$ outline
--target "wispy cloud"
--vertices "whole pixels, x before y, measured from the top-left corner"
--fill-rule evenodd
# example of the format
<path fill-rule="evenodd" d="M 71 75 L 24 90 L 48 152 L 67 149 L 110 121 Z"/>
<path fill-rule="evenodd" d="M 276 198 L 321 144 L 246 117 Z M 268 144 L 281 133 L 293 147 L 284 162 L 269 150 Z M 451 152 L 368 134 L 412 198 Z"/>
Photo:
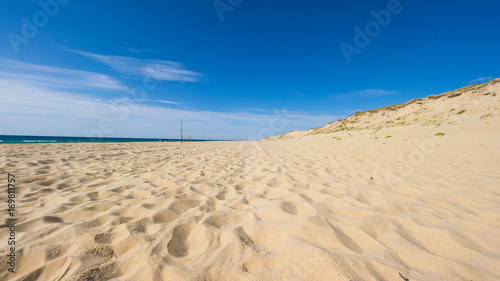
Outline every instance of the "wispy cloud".
<path fill-rule="evenodd" d="M 248 112 L 246 113 L 255 112 L 253 113 L 258 112 L 264 114 L 272 114 L 276 111 L 266 109 L 252 108 L 225 108 L 234 112 Z M 301 114 L 305 115 L 309 114 L 307 112 L 299 111 L 292 111 L 286 110 L 287 114 Z"/>
<path fill-rule="evenodd" d="M 184 69 L 183 64 L 176 62 L 160 60 L 145 59 L 141 59 L 130 57 L 110 55 L 104 55 L 81 51 L 77 50 L 65 49 L 64 50 L 79 54 L 97 62 L 104 64 L 119 72 L 134 76 L 139 79 L 150 76 L 160 81 L 196 82 L 202 77 L 201 73 Z"/>
<path fill-rule="evenodd" d="M 8 59 L 4 59 L 0 58 L 0 65 L 3 65 L 0 69 L 0 81 L 8 81 L 11 83 L 27 83 L 32 86 L 41 87 L 48 89 L 89 89 L 112 90 L 127 90 L 126 86 L 120 82 L 106 75 L 98 73 L 71 69 L 48 66 L 37 65 L 25 63 Z"/>
<path fill-rule="evenodd" d="M 118 47 L 121 49 L 132 53 L 139 54 L 152 53 L 156 54 L 160 52 L 156 50 L 155 49 L 145 48 L 139 49 L 141 48 L 120 47 Z"/>
<path fill-rule="evenodd" d="M 307 129 L 313 127 L 320 126 L 344 116 L 328 115 L 312 115 L 290 112 L 283 113 L 279 112 L 258 113 L 242 112 L 223 112 L 177 109 L 166 106 L 157 106 L 138 102 L 130 103 L 123 99 L 111 99 L 95 98 L 62 90 L 58 91 L 50 90 L 33 86 L 28 83 L 13 83 L 0 77 L 0 121 L 0 134 L 85 136 L 89 132 L 100 130 L 101 120 L 111 120 L 113 129 L 109 132 L 105 132 L 102 136 L 168 138 L 178 138 L 179 120 L 184 120 L 184 129 L 185 135 L 191 134 L 194 139 L 229 139 L 252 140 L 273 135 L 281 134 L 293 129 Z M 166 104 L 176 103 L 163 100 Z"/>
<path fill-rule="evenodd" d="M 162 103 L 176 105 L 180 105 L 184 103 L 182 103 L 173 101 L 161 100 L 149 100 L 152 102 Z"/>
<path fill-rule="evenodd" d="M 334 94 L 330 95 L 331 98 L 335 98 L 354 97 L 359 97 L 363 98 L 372 97 L 379 97 L 384 96 L 395 95 L 399 93 L 400 92 L 392 90 L 372 89 L 365 89 L 367 90 L 349 92 L 345 92 L 340 94 Z"/>
<path fill-rule="evenodd" d="M 250 108 L 239 108 L 227 107 L 224 109 L 230 110 L 228 111 L 239 112 L 252 112 L 269 113 L 273 113 L 271 112 L 273 111 L 264 109 Z"/>
<path fill-rule="evenodd" d="M 492 75 L 490 75 L 486 77 L 482 77 L 471 80 L 466 83 L 468 84 L 473 84 L 482 83 L 493 79 Z"/>
<path fill-rule="evenodd" d="M 139 102 L 143 102 L 160 103 L 172 105 L 181 105 L 185 103 L 183 103 L 174 101 L 162 100 L 144 99 L 137 99 L 134 101 Z"/>

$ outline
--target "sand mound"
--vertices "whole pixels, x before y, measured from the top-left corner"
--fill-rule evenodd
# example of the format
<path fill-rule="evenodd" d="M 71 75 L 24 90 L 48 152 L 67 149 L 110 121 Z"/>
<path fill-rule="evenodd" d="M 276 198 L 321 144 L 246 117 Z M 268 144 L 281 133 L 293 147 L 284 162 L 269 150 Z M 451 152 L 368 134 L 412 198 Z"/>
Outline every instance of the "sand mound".
<path fill-rule="evenodd" d="M 471 85 L 463 88 L 437 95 L 432 95 L 422 99 L 413 99 L 404 104 L 399 104 L 387 106 L 363 112 L 358 112 L 346 118 L 329 123 L 324 126 L 302 131 L 298 131 L 294 130 L 282 135 L 267 138 L 267 140 L 286 139 L 293 139 L 313 135 L 366 130 L 373 130 L 377 131 L 383 129 L 405 126 L 428 127 L 435 127 L 445 125 L 460 125 L 464 122 L 486 121 L 492 118 L 500 115 L 500 77 L 486 83 Z"/>

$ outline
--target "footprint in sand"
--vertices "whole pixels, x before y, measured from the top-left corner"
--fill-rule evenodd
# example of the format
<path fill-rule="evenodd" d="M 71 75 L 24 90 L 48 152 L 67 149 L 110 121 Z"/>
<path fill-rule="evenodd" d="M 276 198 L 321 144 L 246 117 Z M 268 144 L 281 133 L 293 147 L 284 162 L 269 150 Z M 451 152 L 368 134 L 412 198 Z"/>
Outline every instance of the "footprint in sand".
<path fill-rule="evenodd" d="M 308 204 L 309 203 L 301 202 L 291 202 L 285 201 L 280 204 L 280 206 L 281 210 L 289 214 L 296 215 L 315 215 L 316 213 L 316 209 Z"/>
<path fill-rule="evenodd" d="M 99 193 L 97 192 L 90 192 L 85 195 L 91 200 L 94 201 L 99 199 Z"/>
<path fill-rule="evenodd" d="M 56 216 L 46 216 L 43 218 L 43 222 L 48 223 L 60 223 L 64 221 L 60 218 Z"/>
<path fill-rule="evenodd" d="M 298 212 L 296 204 L 292 202 L 282 202 L 280 206 L 283 211 L 290 214 L 294 215 L 298 215 Z"/>
<path fill-rule="evenodd" d="M 229 223 L 232 220 L 226 215 L 215 215 L 208 218 L 204 221 L 204 223 L 210 226 L 220 229 Z"/>
<path fill-rule="evenodd" d="M 192 229 L 193 225 L 188 223 L 182 224 L 174 228 L 172 238 L 169 242 L 167 246 L 169 254 L 175 257 L 179 258 L 184 257 L 188 255 L 189 248 L 187 245 L 187 239 Z"/>
<path fill-rule="evenodd" d="M 331 223 L 328 223 L 330 226 L 334 231 L 335 235 L 340 242 L 348 249 L 357 253 L 363 253 L 363 249 L 348 235 L 346 234 L 338 227 L 333 226 Z"/>
<path fill-rule="evenodd" d="M 94 241 L 98 244 L 108 244 L 112 241 L 112 237 L 110 233 L 99 233 L 94 236 Z"/>
<path fill-rule="evenodd" d="M 43 186 L 50 186 L 54 184 L 55 182 L 56 184 L 56 180 L 54 179 L 50 179 L 42 181 L 39 184 Z"/>
<path fill-rule="evenodd" d="M 187 263 L 192 264 L 211 256 L 220 246 L 220 235 L 213 229 L 209 228 L 203 224 L 196 224 L 192 222 L 177 225 L 173 230 L 172 237 L 168 243 L 167 246 L 168 253 L 172 256 L 178 258 L 183 258 L 182 263 L 187 264 Z"/>
<path fill-rule="evenodd" d="M 286 180 L 286 178 L 282 176 L 277 176 L 275 179 L 271 180 L 268 184 L 268 186 L 273 187 L 277 187 L 282 185 L 285 184 Z"/>
<path fill-rule="evenodd" d="M 181 214 L 192 208 L 197 207 L 200 205 L 200 201 L 199 200 L 179 199 L 181 200 L 177 200 L 171 203 L 168 209 L 178 214 Z"/>
<path fill-rule="evenodd" d="M 177 219 L 178 217 L 178 215 L 171 211 L 167 210 L 161 210 L 159 211 L 153 215 L 153 222 L 156 223 L 169 223 Z"/>

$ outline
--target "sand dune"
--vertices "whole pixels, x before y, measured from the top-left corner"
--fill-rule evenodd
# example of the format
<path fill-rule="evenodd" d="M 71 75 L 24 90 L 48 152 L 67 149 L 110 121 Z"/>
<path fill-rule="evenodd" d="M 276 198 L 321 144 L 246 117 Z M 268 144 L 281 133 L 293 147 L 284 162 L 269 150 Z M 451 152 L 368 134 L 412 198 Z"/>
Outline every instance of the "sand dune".
<path fill-rule="evenodd" d="M 0 172 L 16 174 L 18 181 L 17 274 L 8 273 L 6 261 L 8 228 L 0 228 L 0 280 L 405 280 L 500 280 L 500 153 L 499 84 L 493 84 L 494 88 L 488 96 L 483 90 L 476 90 L 478 105 L 467 107 L 462 99 L 475 99 L 472 94 L 428 100 L 427 111 L 443 112 L 441 126 L 420 124 L 376 128 L 387 120 L 365 119 L 369 128 L 317 133 L 295 132 L 277 141 L 184 143 L 68 144 L 0 145 Z M 372 112 L 372 118 L 398 119 L 413 114 L 404 106 L 390 116 Z M 451 106 L 456 111 L 466 109 L 462 114 L 448 114 Z M 419 114 L 424 120 L 440 113 Z M 0 217 L 4 222 L 8 215 L 3 207 Z"/>
<path fill-rule="evenodd" d="M 475 126 L 478 121 L 480 125 L 485 123 L 479 121 L 487 121 L 500 114 L 500 78 L 496 78 L 486 83 L 467 86 L 463 88 L 437 95 L 433 95 L 420 99 L 413 99 L 404 104 L 391 105 L 363 112 L 358 112 L 344 119 L 329 123 L 324 126 L 302 131 L 292 131 L 285 134 L 268 138 L 268 140 L 280 140 L 300 138 L 305 136 L 343 132 L 366 130 L 371 130 L 378 131 L 382 129 L 407 126 L 414 127 L 422 127 L 461 126 L 468 123 Z"/>

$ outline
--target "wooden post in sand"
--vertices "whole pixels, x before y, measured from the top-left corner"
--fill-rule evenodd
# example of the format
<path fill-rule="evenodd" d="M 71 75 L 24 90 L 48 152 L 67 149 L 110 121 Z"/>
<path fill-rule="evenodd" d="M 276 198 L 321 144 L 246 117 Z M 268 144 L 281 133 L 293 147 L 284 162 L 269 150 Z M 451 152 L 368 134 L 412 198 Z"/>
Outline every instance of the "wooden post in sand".
<path fill-rule="evenodd" d="M 181 144 L 183 141 L 183 137 L 182 126 L 182 122 L 183 122 L 181 119 L 181 131 L 180 129 L 181 137 Z"/>

